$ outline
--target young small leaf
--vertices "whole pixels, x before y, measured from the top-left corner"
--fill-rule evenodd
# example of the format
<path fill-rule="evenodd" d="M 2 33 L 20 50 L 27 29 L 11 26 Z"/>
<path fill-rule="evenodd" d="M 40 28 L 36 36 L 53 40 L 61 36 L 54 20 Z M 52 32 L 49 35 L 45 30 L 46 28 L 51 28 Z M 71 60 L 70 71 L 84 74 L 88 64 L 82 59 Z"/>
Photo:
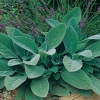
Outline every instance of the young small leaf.
<path fill-rule="evenodd" d="M 70 26 L 67 26 L 67 28 L 65 36 L 63 41 L 64 43 L 64 45 L 66 49 L 71 55 L 76 52 L 78 45 L 78 36 L 75 30 L 72 26 L 68 25 Z"/>
<path fill-rule="evenodd" d="M 47 79 L 43 77 L 39 77 L 41 78 L 33 79 L 33 80 L 31 84 L 31 89 L 33 93 L 37 96 L 42 97 L 46 97 L 48 93 L 49 89 L 49 84 Z"/>
<path fill-rule="evenodd" d="M 63 61 L 63 63 L 65 67 L 69 72 L 73 72 L 77 71 L 82 68 L 82 64 L 83 65 L 81 60 L 73 60 L 70 58 L 66 56 L 64 56 Z"/>
<path fill-rule="evenodd" d="M 47 50 L 53 49 L 57 47 L 62 41 L 65 35 L 66 29 L 66 25 L 64 24 L 60 24 L 51 29 L 45 37 L 45 40 L 47 44 Z"/>
<path fill-rule="evenodd" d="M 54 73 L 53 75 L 55 80 L 61 79 L 60 78 L 60 73 Z"/>

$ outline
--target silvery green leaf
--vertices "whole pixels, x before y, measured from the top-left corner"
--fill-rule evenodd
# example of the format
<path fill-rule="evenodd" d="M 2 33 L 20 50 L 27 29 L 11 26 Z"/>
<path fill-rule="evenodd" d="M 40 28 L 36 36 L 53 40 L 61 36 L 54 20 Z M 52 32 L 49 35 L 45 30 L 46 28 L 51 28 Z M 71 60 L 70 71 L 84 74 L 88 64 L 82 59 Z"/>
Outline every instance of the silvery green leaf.
<path fill-rule="evenodd" d="M 13 90 L 17 88 L 19 86 L 24 82 L 26 81 L 27 77 L 22 75 L 18 75 L 11 77 L 12 76 L 7 76 L 5 79 L 5 86 L 7 90 Z"/>
<path fill-rule="evenodd" d="M 77 71 L 82 68 L 82 64 L 83 65 L 81 60 L 76 60 L 78 59 L 74 60 L 72 59 L 67 56 L 64 56 L 63 61 L 63 63 L 65 67 L 69 72 L 73 72 Z"/>
<path fill-rule="evenodd" d="M 53 19 L 48 19 L 46 20 L 48 24 L 52 27 L 54 27 L 60 24 L 62 24 L 58 21 Z"/>
<path fill-rule="evenodd" d="M 78 23 L 80 22 L 81 18 L 81 9 L 78 7 L 73 8 L 68 14 L 67 14 L 63 17 L 62 22 L 67 24 L 69 20 L 73 17 L 75 17 L 76 18 Z"/>
<path fill-rule="evenodd" d="M 41 55 L 37 54 L 29 61 L 22 60 L 24 61 L 22 62 L 28 65 L 36 65 L 38 62 L 40 58 L 40 56 Z"/>
<path fill-rule="evenodd" d="M 22 64 L 24 62 L 22 62 L 18 59 L 12 59 L 8 61 L 8 66 L 13 66 Z"/>
<path fill-rule="evenodd" d="M 56 50 L 57 49 L 53 49 L 46 51 L 40 49 L 39 52 L 42 52 L 48 55 L 52 55 L 51 56 L 55 54 Z"/>

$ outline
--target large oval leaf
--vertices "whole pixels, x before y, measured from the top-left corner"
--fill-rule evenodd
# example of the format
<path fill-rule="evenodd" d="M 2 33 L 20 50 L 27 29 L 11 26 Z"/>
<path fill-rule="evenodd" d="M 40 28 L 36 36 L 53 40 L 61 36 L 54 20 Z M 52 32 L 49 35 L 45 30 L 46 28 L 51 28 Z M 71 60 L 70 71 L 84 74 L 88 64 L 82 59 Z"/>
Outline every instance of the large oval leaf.
<path fill-rule="evenodd" d="M 88 90 L 92 88 L 92 86 L 91 82 L 89 78 L 85 72 L 81 70 L 80 70 L 76 72 L 71 72 L 73 73 L 66 71 L 61 73 L 61 76 L 64 81 L 68 83 L 74 87 L 75 87 L 79 89 Z"/>
<path fill-rule="evenodd" d="M 99 95 L 100 95 L 100 79 L 98 79 L 92 75 L 89 75 L 90 79 L 92 83 L 92 90 Z"/>
<path fill-rule="evenodd" d="M 21 99 L 25 98 L 26 88 L 27 90 L 28 84 L 27 85 L 26 83 L 22 85 L 18 91 L 15 97 L 15 100 L 23 100 Z"/>
<path fill-rule="evenodd" d="M 3 59 L 0 59 L 0 76 L 6 76 L 11 75 L 15 72 L 13 68 L 8 66 L 8 64 L 7 66 L 8 61 Z"/>
<path fill-rule="evenodd" d="M 79 90 L 78 93 L 79 94 L 87 98 L 89 98 L 90 97 L 92 93 L 91 94 L 91 90 Z"/>
<path fill-rule="evenodd" d="M 25 100 L 43 100 L 43 98 L 41 98 L 33 94 L 30 88 L 31 87 L 27 88 L 25 95 Z"/>
<path fill-rule="evenodd" d="M 7 76 L 5 79 L 5 86 L 7 89 L 8 90 L 12 90 L 16 88 L 21 85 L 25 80 L 26 82 L 26 78 L 28 77 L 20 75 L 17 75 L 13 77 Z"/>
<path fill-rule="evenodd" d="M 58 96 L 70 96 L 70 93 L 67 88 L 64 87 L 58 84 L 54 86 L 53 86 L 51 90 L 50 91 L 51 94 Z"/>
<path fill-rule="evenodd" d="M 61 85 L 68 89 L 71 93 L 76 93 L 74 94 L 78 93 L 78 89 L 65 82 L 62 80 L 60 80 L 60 85 Z"/>
<path fill-rule="evenodd" d="M 39 77 L 41 78 L 33 79 L 33 80 L 31 84 L 31 89 L 33 93 L 37 96 L 42 97 L 46 97 L 48 93 L 49 89 L 49 84 L 47 79 L 43 77 Z"/>
<path fill-rule="evenodd" d="M 67 26 L 67 28 L 65 36 L 63 41 L 64 43 L 64 45 L 67 51 L 71 54 L 75 53 L 77 49 L 78 45 L 78 36 L 75 30 L 72 26 L 68 25 L 70 26 Z"/>
<path fill-rule="evenodd" d="M 4 86 L 4 81 L 5 77 L 0 77 L 0 88 L 1 90 Z"/>
<path fill-rule="evenodd" d="M 15 49 L 14 49 L 12 40 L 6 35 L 4 34 L 0 34 L 0 54 L 1 54 L 6 58 L 16 58 L 17 57 Z"/>
<path fill-rule="evenodd" d="M 45 40 L 47 44 L 47 48 L 48 50 L 56 48 L 62 41 L 65 35 L 66 29 L 66 25 L 64 24 L 60 24 L 50 30 L 47 35 L 46 34 Z"/>
<path fill-rule="evenodd" d="M 5 28 L 8 35 L 11 37 L 16 36 L 14 35 L 21 36 L 25 36 L 25 37 L 27 36 L 18 29 L 10 26 L 6 26 Z"/>
<path fill-rule="evenodd" d="M 28 77 L 29 78 L 35 78 L 40 77 L 44 72 L 46 70 L 41 67 L 37 66 L 33 66 L 25 65 L 25 70 L 26 74 Z"/>
<path fill-rule="evenodd" d="M 54 27 L 60 24 L 62 24 L 58 21 L 53 19 L 48 19 L 46 20 L 48 24 L 52 27 Z"/>
<path fill-rule="evenodd" d="M 26 37 L 26 35 L 19 30 L 15 28 L 11 27 L 8 27 L 9 30 L 7 30 L 8 34 L 10 33 L 11 35 L 11 37 L 19 36 L 23 36 Z M 14 43 L 13 44 L 15 49 L 17 53 L 20 57 L 26 56 L 27 54 L 27 50 L 26 50 L 19 46 Z"/>
<path fill-rule="evenodd" d="M 30 51 L 32 53 L 38 53 L 38 48 L 35 42 L 32 40 L 26 37 L 18 36 L 17 37 L 13 37 L 13 42 L 19 46 L 25 49 L 26 50 Z"/>
<path fill-rule="evenodd" d="M 80 40 L 81 32 L 81 30 L 79 26 L 76 18 L 74 17 L 72 17 L 68 22 L 67 26 L 68 25 L 70 25 L 74 28 L 78 35 L 79 40 Z"/>
<path fill-rule="evenodd" d="M 81 9 L 78 7 L 73 8 L 68 14 L 67 14 L 63 17 L 62 22 L 66 23 L 73 17 L 75 17 L 76 18 L 78 23 L 80 22 L 81 18 Z"/>
<path fill-rule="evenodd" d="M 90 50 L 92 52 L 92 56 L 95 57 L 96 57 L 100 56 L 100 41 L 95 43 L 94 43 L 87 47 L 86 50 Z"/>
<path fill-rule="evenodd" d="M 67 56 L 64 56 L 63 61 L 63 63 L 66 69 L 70 72 L 78 71 L 78 70 L 82 68 L 82 64 L 83 65 L 81 60 L 73 60 Z"/>

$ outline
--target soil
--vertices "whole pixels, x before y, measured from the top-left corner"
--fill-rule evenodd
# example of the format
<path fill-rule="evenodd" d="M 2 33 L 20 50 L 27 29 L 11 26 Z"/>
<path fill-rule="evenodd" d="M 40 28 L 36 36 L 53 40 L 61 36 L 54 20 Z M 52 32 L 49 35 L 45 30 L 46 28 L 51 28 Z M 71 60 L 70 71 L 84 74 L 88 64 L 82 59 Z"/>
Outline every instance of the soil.
<path fill-rule="evenodd" d="M 15 96 L 17 92 L 17 90 L 9 91 L 5 90 L 7 89 L 4 89 L 0 90 L 0 100 L 14 100 Z M 43 100 L 60 100 L 55 97 L 51 97 L 53 96 L 49 95 Z"/>
<path fill-rule="evenodd" d="M 0 91 L 0 100 L 14 100 L 16 92 L 16 90 L 10 91 L 5 90 L 7 89 L 3 89 L 1 90 Z"/>

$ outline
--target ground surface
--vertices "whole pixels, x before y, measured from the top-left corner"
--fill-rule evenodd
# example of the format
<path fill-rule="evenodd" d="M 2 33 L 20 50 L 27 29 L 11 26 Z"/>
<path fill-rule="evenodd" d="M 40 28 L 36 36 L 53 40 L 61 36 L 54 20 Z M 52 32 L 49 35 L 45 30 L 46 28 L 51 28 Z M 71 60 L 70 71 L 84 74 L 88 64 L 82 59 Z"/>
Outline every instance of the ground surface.
<path fill-rule="evenodd" d="M 58 99 L 58 98 L 53 97 L 53 98 L 50 96 L 44 100 L 100 100 L 100 96 L 99 96 L 96 94 L 94 94 L 88 99 L 79 95 L 72 94 L 70 97 L 62 97 Z M 12 91 L 8 91 L 4 89 L 2 90 L 0 90 L 0 100 L 14 100 L 15 94 L 16 94 L 16 90 Z"/>
<path fill-rule="evenodd" d="M 59 100 L 100 100 L 100 96 L 96 95 L 98 94 L 94 94 L 88 99 L 83 97 L 79 95 L 71 95 L 71 97 L 63 97 Z"/>

